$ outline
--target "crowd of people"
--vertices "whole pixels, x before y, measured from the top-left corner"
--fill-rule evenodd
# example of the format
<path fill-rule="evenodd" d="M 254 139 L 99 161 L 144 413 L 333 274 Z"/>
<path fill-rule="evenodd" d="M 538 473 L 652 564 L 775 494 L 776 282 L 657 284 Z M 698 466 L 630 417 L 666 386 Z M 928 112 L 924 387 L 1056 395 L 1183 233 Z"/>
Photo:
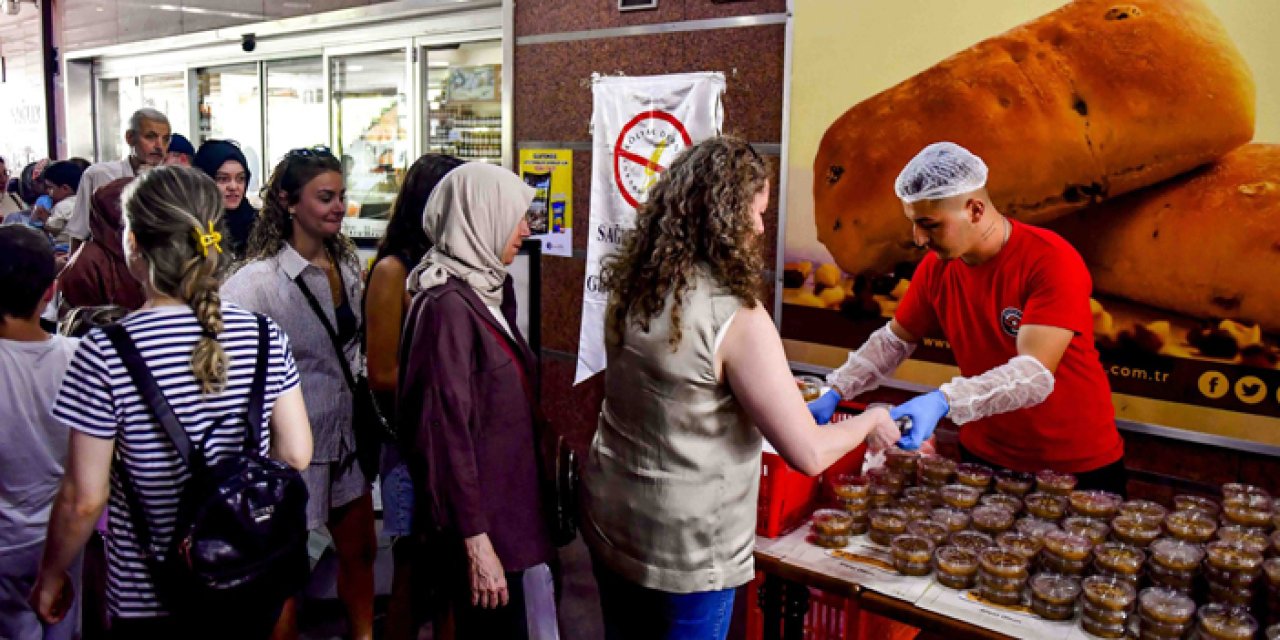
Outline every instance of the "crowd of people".
<path fill-rule="evenodd" d="M 310 531 L 328 529 L 338 558 L 337 591 L 352 639 L 374 638 L 375 478 L 381 478 L 383 531 L 393 538 L 394 586 L 380 638 L 411 638 L 429 620 L 437 638 L 527 638 L 545 610 L 562 532 L 555 513 L 563 496 L 548 490 L 547 423 L 537 403 L 538 361 L 519 330 L 510 266 L 530 232 L 526 216 L 535 191 L 507 169 L 429 153 L 408 168 L 374 260 L 366 266 L 342 230 L 347 208 L 342 162 L 323 146 L 292 149 L 269 171 L 256 209 L 249 199 L 250 166 L 235 142 L 207 139 L 195 150 L 157 110 L 141 109 L 128 120 L 126 158 L 89 165 L 73 159 L 25 167 L 0 230 L 0 427 L 8 431 L 0 456 L 0 637 L 69 638 L 98 627 L 114 638 L 207 637 L 298 638 L 298 599 L 311 565 L 294 562 Z M 1009 344 L 1008 358 L 894 410 L 876 409 L 824 427 L 839 399 L 875 385 L 910 353 L 910 342 L 952 320 L 923 284 L 890 324 L 831 376 L 833 393 L 807 407 L 795 384 L 772 316 L 762 303 L 762 245 L 771 170 L 748 142 L 717 135 L 682 152 L 662 174 L 602 277 L 611 297 L 604 327 L 609 361 L 598 428 L 581 468 L 580 531 L 591 552 L 607 638 L 725 638 L 736 589 L 751 580 L 762 436 L 796 469 L 816 475 L 860 445 L 917 447 L 943 415 L 977 424 L 962 442 L 974 456 L 1005 463 L 1005 452 L 980 421 L 1044 404 L 1055 379 L 1089 369 L 1075 350 L 1079 300 L 1027 310 L 1022 337 Z M 1035 242 L 1042 254 L 1058 244 L 1000 216 L 985 197 L 983 176 L 922 197 L 915 180 L 901 194 L 919 244 L 955 254 L 946 268 L 965 269 Z M 1111 487 L 1118 446 L 1095 442 L 1067 462 Z M 906 416 L 916 425 L 903 439 L 895 418 Z"/>

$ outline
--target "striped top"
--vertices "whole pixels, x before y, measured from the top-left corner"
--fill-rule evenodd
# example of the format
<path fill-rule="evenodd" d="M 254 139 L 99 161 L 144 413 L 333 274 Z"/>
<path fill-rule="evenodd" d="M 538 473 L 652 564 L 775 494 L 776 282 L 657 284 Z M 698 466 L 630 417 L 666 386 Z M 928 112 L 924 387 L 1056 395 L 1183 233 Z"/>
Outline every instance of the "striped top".
<path fill-rule="evenodd" d="M 172 538 L 179 498 L 190 472 L 137 390 L 108 337 L 96 328 L 84 338 L 66 374 L 54 407 L 54 415 L 70 428 L 98 438 L 113 439 L 145 509 L 154 542 L 163 550 Z M 202 397 L 189 360 L 202 331 L 190 307 L 168 306 L 134 312 L 122 321 L 194 446 L 202 447 L 210 465 L 243 448 L 249 392 L 256 364 L 258 332 L 255 315 L 230 303 L 223 303 L 224 331 L 218 336 L 230 359 L 227 383 L 222 392 Z M 116 469 L 113 464 L 109 507 L 108 564 L 108 607 L 114 616 L 125 618 L 157 617 L 169 613 L 158 601 L 138 543 Z M 270 333 L 261 453 L 267 454 L 270 443 L 268 420 L 277 398 L 300 382 L 288 338 L 273 321 L 267 320 Z"/>

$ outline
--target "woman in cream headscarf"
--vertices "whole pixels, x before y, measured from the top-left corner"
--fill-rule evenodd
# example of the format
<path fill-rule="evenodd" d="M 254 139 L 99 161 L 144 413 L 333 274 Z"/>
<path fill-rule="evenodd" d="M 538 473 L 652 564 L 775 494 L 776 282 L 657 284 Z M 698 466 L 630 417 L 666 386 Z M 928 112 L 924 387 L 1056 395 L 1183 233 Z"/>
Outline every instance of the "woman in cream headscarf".
<path fill-rule="evenodd" d="M 537 363 L 516 325 L 516 298 L 507 270 L 530 231 L 524 217 L 535 192 L 511 172 L 483 163 L 470 163 L 451 171 L 437 186 L 426 204 L 422 223 L 434 246 L 409 275 L 407 287 L 414 297 L 406 319 L 400 358 L 398 421 L 419 502 L 414 529 L 430 538 L 422 548 L 431 550 L 430 571 L 442 595 L 437 618 L 452 609 L 458 638 L 527 638 L 522 578 L 524 570 L 549 561 L 554 555 L 540 494 L 532 390 L 536 388 Z"/>

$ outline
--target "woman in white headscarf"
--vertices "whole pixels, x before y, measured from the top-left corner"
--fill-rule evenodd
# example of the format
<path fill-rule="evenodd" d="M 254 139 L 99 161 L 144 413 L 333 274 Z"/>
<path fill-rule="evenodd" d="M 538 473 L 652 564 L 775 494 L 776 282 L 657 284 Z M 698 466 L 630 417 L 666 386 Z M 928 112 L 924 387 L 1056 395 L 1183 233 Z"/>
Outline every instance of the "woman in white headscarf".
<path fill-rule="evenodd" d="M 401 436 L 419 501 L 414 529 L 427 537 L 428 562 L 441 598 L 437 621 L 451 609 L 458 638 L 523 638 L 528 636 L 522 581 L 524 570 L 550 561 L 554 555 L 541 493 L 536 448 L 536 360 L 516 326 L 516 298 L 507 270 L 530 231 L 524 216 L 535 192 L 510 171 L 482 163 L 470 163 L 451 171 L 437 186 L 426 204 L 422 224 L 434 245 L 408 277 L 408 290 L 414 297 L 406 319 L 401 351 L 398 414 Z"/>

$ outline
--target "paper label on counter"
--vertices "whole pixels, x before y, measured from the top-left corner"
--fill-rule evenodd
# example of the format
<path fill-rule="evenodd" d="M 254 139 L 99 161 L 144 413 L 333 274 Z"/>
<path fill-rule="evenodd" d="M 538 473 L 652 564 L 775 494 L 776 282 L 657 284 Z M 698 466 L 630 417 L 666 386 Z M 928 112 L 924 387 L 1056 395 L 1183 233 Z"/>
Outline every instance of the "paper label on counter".
<path fill-rule="evenodd" d="M 1071 640 L 1089 638 L 1080 628 L 1078 620 L 1052 621 L 1040 618 L 1027 607 L 1018 606 L 1012 607 L 984 601 L 973 592 L 953 590 L 931 581 L 928 591 L 914 603 L 918 607 L 978 626 L 993 630 L 1017 638 L 1040 640 Z"/>
<path fill-rule="evenodd" d="M 859 584 L 866 588 L 891 597 L 913 602 L 924 594 L 932 581 L 927 577 L 902 576 L 894 569 L 889 549 L 872 543 L 866 536 L 856 536 L 846 548 L 837 550 L 827 549 L 811 544 L 804 551 L 789 557 L 788 561 L 831 576 Z"/>

